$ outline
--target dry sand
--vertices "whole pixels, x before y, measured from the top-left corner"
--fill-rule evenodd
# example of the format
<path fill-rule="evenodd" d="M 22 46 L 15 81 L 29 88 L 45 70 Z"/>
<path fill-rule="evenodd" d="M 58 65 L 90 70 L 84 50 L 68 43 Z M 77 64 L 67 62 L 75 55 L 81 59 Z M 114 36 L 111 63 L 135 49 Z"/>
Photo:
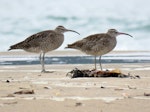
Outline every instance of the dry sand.
<path fill-rule="evenodd" d="M 115 68 L 119 68 L 123 73 L 128 74 L 129 72 L 133 75 L 138 75 L 142 78 L 138 79 L 122 78 L 78 78 L 72 79 L 66 76 L 67 73 L 76 67 L 81 69 L 86 67 L 87 68 L 92 68 L 93 66 L 92 64 L 86 65 L 77 64 L 45 65 L 48 70 L 55 71 L 52 73 L 40 73 L 41 65 L 24 65 L 0 66 L 0 112 L 150 112 L 150 96 L 144 96 L 144 93 L 150 93 L 150 64 L 148 63 L 144 64 L 140 63 L 141 64 L 103 64 L 103 67 L 110 69 Z M 34 90 L 34 94 L 14 94 L 12 93 L 23 90 Z M 7 53 L 0 53 L 1 54 L 8 55 Z"/>

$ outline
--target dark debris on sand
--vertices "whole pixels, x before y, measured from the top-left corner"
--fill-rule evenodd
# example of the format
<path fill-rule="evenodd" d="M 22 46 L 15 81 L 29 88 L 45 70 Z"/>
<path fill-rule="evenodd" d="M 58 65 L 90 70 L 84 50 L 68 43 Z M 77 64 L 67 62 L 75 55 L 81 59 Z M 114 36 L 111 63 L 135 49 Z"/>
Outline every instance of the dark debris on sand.
<path fill-rule="evenodd" d="M 34 90 L 22 90 L 20 91 L 14 92 L 14 94 L 34 94 Z"/>
<path fill-rule="evenodd" d="M 140 76 L 136 75 L 138 76 L 132 76 L 129 72 L 127 75 L 122 73 L 121 72 L 121 71 L 117 69 L 115 70 L 110 71 L 108 70 L 104 71 L 98 70 L 87 70 L 89 69 L 85 70 L 81 70 L 77 68 L 73 69 L 72 71 L 68 72 L 66 76 L 68 76 L 72 78 L 76 78 L 81 77 L 79 78 L 84 77 L 111 77 L 126 78 L 130 78 L 135 79 L 136 78 L 140 78 Z"/>

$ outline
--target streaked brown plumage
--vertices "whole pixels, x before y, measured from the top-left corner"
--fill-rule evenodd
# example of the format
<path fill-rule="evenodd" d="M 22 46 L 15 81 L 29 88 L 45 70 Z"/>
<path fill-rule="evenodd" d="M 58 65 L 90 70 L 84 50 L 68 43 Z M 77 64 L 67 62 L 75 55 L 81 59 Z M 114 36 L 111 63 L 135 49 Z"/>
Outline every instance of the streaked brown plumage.
<path fill-rule="evenodd" d="M 91 35 L 76 42 L 72 44 L 70 44 L 65 48 L 71 48 L 79 50 L 85 53 L 90 55 L 94 55 L 95 57 L 95 70 L 96 68 L 96 56 L 100 56 L 100 65 L 102 71 L 101 60 L 101 56 L 105 54 L 106 54 L 114 49 L 117 43 L 116 37 L 121 34 L 127 35 L 130 36 L 132 36 L 126 33 L 122 33 L 117 31 L 118 30 L 112 29 L 110 29 L 106 32 L 108 33 L 103 33 Z"/>
<path fill-rule="evenodd" d="M 55 30 L 50 30 L 39 32 L 30 36 L 26 39 L 25 40 L 9 47 L 11 48 L 8 50 L 17 49 L 22 49 L 28 52 L 31 52 L 40 53 L 40 60 L 42 67 L 42 72 L 46 72 L 45 70 L 44 63 L 44 59 L 45 53 L 50 52 L 48 51 L 52 51 L 60 47 L 62 44 L 64 40 L 64 35 L 62 34 L 68 31 L 74 32 L 80 34 L 77 32 L 72 30 L 66 29 L 66 28 L 62 26 L 59 26 L 54 29 Z"/>

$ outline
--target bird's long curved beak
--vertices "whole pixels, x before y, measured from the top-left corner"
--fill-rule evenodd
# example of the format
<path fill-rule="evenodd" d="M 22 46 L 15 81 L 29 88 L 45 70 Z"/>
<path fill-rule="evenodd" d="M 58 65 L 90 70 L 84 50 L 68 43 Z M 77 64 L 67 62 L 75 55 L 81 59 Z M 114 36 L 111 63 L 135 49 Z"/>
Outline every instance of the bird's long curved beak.
<path fill-rule="evenodd" d="M 76 32 L 77 31 L 67 29 L 67 31 L 73 32 L 79 34 L 80 36 L 80 33 Z"/>
<path fill-rule="evenodd" d="M 127 35 L 133 38 L 133 36 L 129 34 L 120 32 L 117 33 L 120 35 Z"/>

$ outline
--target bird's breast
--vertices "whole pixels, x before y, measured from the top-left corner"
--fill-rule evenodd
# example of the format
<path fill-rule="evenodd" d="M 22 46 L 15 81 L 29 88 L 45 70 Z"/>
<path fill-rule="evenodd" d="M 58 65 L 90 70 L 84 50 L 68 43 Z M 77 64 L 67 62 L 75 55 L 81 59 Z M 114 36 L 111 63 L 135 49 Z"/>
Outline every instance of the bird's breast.
<path fill-rule="evenodd" d="M 41 49 L 46 52 L 54 50 L 60 47 L 62 44 L 64 40 L 64 35 L 56 35 L 55 37 L 47 39 L 44 43 L 44 44 L 41 45 Z"/>
<path fill-rule="evenodd" d="M 98 47 L 96 52 L 98 56 L 99 55 L 103 55 L 108 53 L 114 49 L 117 43 L 116 38 L 109 38 L 111 39 L 106 39 L 105 41 L 101 43 L 102 44 L 98 46 L 100 47 Z"/>

